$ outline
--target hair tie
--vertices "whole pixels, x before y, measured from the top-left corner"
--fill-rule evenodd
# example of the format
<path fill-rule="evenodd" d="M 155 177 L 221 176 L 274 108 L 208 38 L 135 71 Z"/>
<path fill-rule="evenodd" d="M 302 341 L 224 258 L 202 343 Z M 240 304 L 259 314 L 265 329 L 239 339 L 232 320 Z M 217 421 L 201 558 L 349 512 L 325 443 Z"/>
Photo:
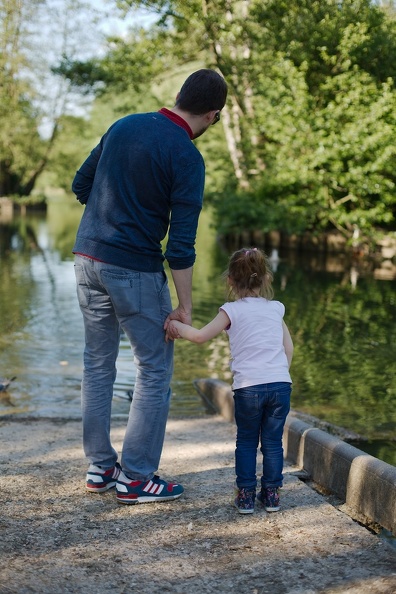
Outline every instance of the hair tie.
<path fill-rule="evenodd" d="M 253 249 L 249 249 L 245 252 L 245 256 L 247 256 L 252 252 L 258 251 L 257 250 L 257 248 L 251 248 Z"/>

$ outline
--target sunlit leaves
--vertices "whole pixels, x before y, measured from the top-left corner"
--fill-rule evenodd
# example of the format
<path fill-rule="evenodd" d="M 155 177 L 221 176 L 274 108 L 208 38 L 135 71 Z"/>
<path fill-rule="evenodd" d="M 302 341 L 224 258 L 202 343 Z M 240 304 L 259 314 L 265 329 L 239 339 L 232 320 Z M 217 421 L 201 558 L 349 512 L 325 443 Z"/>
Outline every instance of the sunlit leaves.
<path fill-rule="evenodd" d="M 378 227 L 389 230 L 396 226 L 395 122 L 396 20 L 371 0 L 271 0 L 240 2 L 229 0 L 184 2 L 180 0 L 158 1 L 119 0 L 116 5 L 123 10 L 143 9 L 155 14 L 158 21 L 148 30 L 132 30 L 126 38 L 110 40 L 105 58 L 87 65 L 109 93 L 131 93 L 130 109 L 135 109 L 139 93 L 151 97 L 166 77 L 189 64 L 219 68 L 229 83 L 228 113 L 222 119 L 227 134 L 215 144 L 208 135 L 197 144 L 208 157 L 208 192 L 212 192 L 217 206 L 217 219 L 221 231 L 278 229 L 289 232 L 322 231 L 335 227 L 349 238 L 357 226 L 362 234 L 373 234 Z M 76 66 L 75 76 L 83 75 Z"/>

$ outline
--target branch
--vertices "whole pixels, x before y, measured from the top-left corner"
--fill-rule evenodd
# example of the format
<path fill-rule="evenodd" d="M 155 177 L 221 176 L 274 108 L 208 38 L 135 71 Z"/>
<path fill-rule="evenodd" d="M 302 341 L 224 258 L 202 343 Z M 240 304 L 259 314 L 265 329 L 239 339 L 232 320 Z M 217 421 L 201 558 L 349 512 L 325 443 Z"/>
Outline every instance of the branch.
<path fill-rule="evenodd" d="M 344 236 L 348 237 L 349 234 L 348 233 L 347 229 L 346 229 L 339 224 L 333 217 L 329 217 L 329 222 L 331 222 L 336 229 L 341 232 Z"/>
<path fill-rule="evenodd" d="M 351 194 L 348 194 L 348 195 L 342 198 L 341 198 L 334 202 L 333 200 L 332 203 L 332 208 L 333 208 L 349 201 L 352 201 L 357 197 Z"/>

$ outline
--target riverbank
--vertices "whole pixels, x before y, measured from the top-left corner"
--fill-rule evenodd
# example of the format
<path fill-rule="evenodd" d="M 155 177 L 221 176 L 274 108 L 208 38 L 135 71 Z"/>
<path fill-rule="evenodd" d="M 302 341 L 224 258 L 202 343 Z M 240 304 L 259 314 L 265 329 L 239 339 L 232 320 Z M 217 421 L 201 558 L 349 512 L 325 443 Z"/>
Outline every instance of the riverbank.
<path fill-rule="evenodd" d="M 396 264 L 396 235 L 395 231 L 385 232 L 378 229 L 377 234 L 380 239 L 375 240 L 371 238 L 362 236 L 357 238 L 349 237 L 336 229 L 320 233 L 305 232 L 301 234 L 289 234 L 275 230 L 267 232 L 257 231 L 242 231 L 238 234 L 223 236 L 222 241 L 229 251 L 233 250 L 245 245 L 254 245 L 265 248 L 269 253 L 274 249 L 278 255 L 279 250 L 284 250 L 311 252 L 318 254 L 328 254 L 337 255 L 339 260 L 345 258 L 351 260 L 355 266 L 359 261 L 363 262 L 366 258 L 379 261 L 384 260 L 393 271 Z"/>
<path fill-rule="evenodd" d="M 2 442 L 0 492 L 2 514 L 0 547 L 2 562 L 0 570 L 0 594 L 22 593 L 61 594 L 65 592 L 106 594 L 110 591 L 119 594 L 172 592 L 193 594 L 237 592 L 243 594 L 337 594 L 393 593 L 396 589 L 396 552 L 384 541 L 338 509 L 337 502 L 321 495 L 302 480 L 300 468 L 286 462 L 281 512 L 270 515 L 258 506 L 253 516 L 241 516 L 230 503 L 234 478 L 235 429 L 233 425 L 217 415 L 203 418 L 169 419 L 160 472 L 165 478 L 178 480 L 186 487 L 183 497 L 174 502 L 132 506 L 117 505 L 113 491 L 97 496 L 84 491 L 86 466 L 81 447 L 80 421 L 4 418 L 0 422 L 0 434 Z M 125 419 L 114 419 L 113 438 L 115 447 L 120 450 L 125 424 Z"/>

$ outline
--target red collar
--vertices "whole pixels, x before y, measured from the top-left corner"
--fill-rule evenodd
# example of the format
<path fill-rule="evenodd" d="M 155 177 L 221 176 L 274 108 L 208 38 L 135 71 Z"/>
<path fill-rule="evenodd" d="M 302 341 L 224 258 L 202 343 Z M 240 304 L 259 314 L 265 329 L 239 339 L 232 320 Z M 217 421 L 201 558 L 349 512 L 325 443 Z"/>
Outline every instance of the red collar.
<path fill-rule="evenodd" d="M 193 140 L 193 133 L 190 127 L 186 121 L 181 117 L 170 110 L 164 107 L 160 109 L 158 113 L 160 113 L 168 118 L 173 122 L 184 129 L 188 134 L 191 140 Z"/>

